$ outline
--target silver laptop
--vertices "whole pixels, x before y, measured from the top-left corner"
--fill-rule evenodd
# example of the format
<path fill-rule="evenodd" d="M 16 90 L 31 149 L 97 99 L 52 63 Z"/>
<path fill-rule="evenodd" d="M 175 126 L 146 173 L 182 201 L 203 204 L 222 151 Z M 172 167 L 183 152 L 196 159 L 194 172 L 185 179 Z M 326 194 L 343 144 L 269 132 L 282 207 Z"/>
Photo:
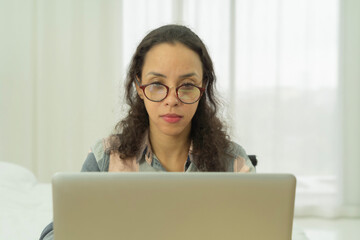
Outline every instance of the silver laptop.
<path fill-rule="evenodd" d="M 142 173 L 58 173 L 53 178 L 54 240 L 97 240 L 102 239 L 151 240 L 226 240 L 234 239 L 257 240 L 291 240 L 296 182 L 295 176 L 287 174 L 250 174 L 228 173 Z"/>

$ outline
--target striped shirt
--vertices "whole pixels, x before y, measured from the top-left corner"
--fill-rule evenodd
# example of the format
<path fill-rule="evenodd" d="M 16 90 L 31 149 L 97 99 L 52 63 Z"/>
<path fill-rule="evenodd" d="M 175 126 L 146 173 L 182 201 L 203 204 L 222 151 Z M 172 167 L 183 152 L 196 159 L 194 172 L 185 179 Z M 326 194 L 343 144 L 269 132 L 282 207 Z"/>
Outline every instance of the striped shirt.
<path fill-rule="evenodd" d="M 87 158 L 82 168 L 82 171 L 119 172 L 147 172 L 166 171 L 166 170 L 152 150 L 148 135 L 148 133 L 146 133 L 143 140 L 137 155 L 129 159 L 123 160 L 118 153 L 107 154 L 105 150 L 108 146 L 107 139 L 102 139 L 98 141 L 92 146 Z M 245 151 L 241 146 L 231 141 L 229 148 L 223 158 L 228 164 L 227 172 L 255 172 L 255 168 L 252 164 Z M 187 160 L 184 165 L 184 172 L 195 172 L 199 171 L 194 162 L 194 157 L 192 153 L 192 144 L 191 142 Z"/>

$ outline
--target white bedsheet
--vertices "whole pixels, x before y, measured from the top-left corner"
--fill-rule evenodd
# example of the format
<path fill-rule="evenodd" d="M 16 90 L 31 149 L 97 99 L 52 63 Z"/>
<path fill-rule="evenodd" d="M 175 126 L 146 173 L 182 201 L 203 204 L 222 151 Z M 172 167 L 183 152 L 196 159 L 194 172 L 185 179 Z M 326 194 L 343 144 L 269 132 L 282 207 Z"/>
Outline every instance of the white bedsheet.
<path fill-rule="evenodd" d="M 0 162 L 0 240 L 14 240 L 39 239 L 41 231 L 43 230 L 46 225 L 52 221 L 52 207 L 51 184 L 39 183 L 33 173 L 21 166 L 6 162 Z"/>
<path fill-rule="evenodd" d="M 45 226 L 52 221 L 52 203 L 51 184 L 39 183 L 33 173 L 25 168 L 15 164 L 0 161 L 0 240 L 22 240 L 39 239 L 41 233 Z M 307 240 L 302 230 L 295 225 L 293 231 L 293 240 Z"/>

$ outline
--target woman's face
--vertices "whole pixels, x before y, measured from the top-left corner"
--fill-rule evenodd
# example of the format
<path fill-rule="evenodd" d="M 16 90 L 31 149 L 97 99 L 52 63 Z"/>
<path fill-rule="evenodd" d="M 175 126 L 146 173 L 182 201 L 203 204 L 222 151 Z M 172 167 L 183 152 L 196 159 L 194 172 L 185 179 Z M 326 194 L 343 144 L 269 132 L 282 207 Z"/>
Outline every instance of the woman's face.
<path fill-rule="evenodd" d="M 142 71 L 141 86 L 155 82 L 159 82 L 166 85 L 170 88 L 169 92 L 166 98 L 160 102 L 153 102 L 145 97 L 142 90 L 137 86 L 138 95 L 143 99 L 149 117 L 150 131 L 153 134 L 162 134 L 170 136 L 178 136 L 182 135 L 186 136 L 190 133 L 191 127 L 191 121 L 196 111 L 198 105 L 198 101 L 192 104 L 184 104 L 176 97 L 176 87 L 186 83 L 190 83 L 202 87 L 203 70 L 201 61 L 198 55 L 193 51 L 182 44 L 178 43 L 172 44 L 166 43 L 162 43 L 151 48 L 146 55 Z"/>

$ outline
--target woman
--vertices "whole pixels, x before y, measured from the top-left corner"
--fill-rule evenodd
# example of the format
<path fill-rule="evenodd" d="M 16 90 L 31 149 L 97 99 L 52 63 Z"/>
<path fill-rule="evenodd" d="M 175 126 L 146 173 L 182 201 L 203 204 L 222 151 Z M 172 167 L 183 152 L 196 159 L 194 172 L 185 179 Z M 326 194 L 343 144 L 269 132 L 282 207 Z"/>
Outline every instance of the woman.
<path fill-rule="evenodd" d="M 187 27 L 179 25 L 166 25 L 152 31 L 141 41 L 132 59 L 127 76 L 126 87 L 126 94 L 127 102 L 130 107 L 127 117 L 117 124 L 115 128 L 116 132 L 108 138 L 97 142 L 91 149 L 81 171 L 107 171 L 111 172 L 140 171 L 162 171 L 181 172 L 210 171 L 241 172 L 255 172 L 255 169 L 242 147 L 230 141 L 222 123 L 217 117 L 217 101 L 214 94 L 215 76 L 211 59 L 201 39 Z M 52 223 L 44 229 L 40 239 L 53 239 L 53 232 Z"/>

